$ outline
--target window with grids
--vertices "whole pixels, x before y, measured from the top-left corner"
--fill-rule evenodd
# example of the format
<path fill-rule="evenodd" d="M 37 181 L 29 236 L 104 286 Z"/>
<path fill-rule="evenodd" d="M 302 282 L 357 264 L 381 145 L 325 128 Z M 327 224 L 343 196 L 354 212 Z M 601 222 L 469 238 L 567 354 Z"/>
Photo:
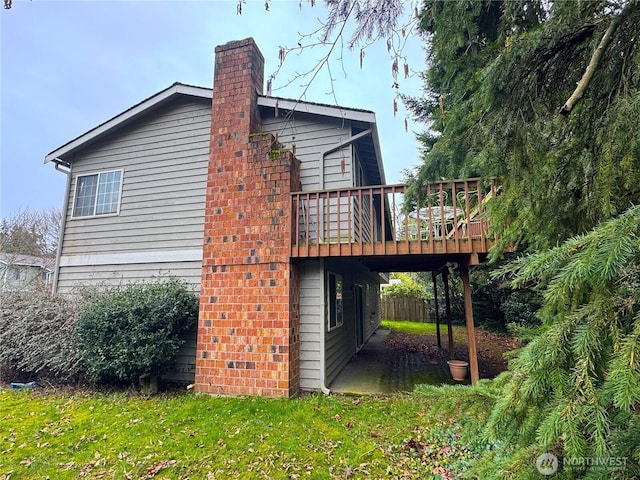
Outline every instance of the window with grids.
<path fill-rule="evenodd" d="M 77 177 L 74 199 L 73 217 L 80 217 L 110 215 L 117 214 L 119 210 L 123 170 L 110 171 L 87 175 L 82 175 Z"/>

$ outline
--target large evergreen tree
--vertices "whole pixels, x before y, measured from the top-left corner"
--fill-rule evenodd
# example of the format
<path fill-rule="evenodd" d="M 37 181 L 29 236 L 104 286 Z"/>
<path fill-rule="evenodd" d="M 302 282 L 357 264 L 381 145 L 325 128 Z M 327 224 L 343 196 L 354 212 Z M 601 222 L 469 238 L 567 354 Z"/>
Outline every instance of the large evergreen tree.
<path fill-rule="evenodd" d="M 420 137 L 424 150 L 424 162 L 411 179 L 412 191 L 418 197 L 422 183 L 430 180 L 476 176 L 497 178 L 504 188 L 490 210 L 492 223 L 501 234 L 504 243 L 514 241 L 520 246 L 533 249 L 549 247 L 575 234 L 586 232 L 603 220 L 616 216 L 640 199 L 640 4 L 637 0 L 597 1 L 560 1 L 526 0 L 493 1 L 465 0 L 441 1 L 427 0 L 422 11 L 421 28 L 428 45 L 430 65 L 425 76 L 425 97 L 407 100 L 417 116 L 429 122 L 430 130 Z"/>
<path fill-rule="evenodd" d="M 560 472 L 562 478 L 640 478 L 640 444 L 640 209 L 640 149 L 640 0 L 425 0 L 420 11 L 420 28 L 428 47 L 424 98 L 405 99 L 417 117 L 428 123 L 429 130 L 420 136 L 425 160 L 410 179 L 409 202 L 416 202 L 426 181 L 477 176 L 496 179 L 502 191 L 490 204 L 490 220 L 505 244 L 512 241 L 522 250 L 537 252 L 504 269 L 519 287 L 538 287 L 545 301 L 539 313 L 540 331 L 490 388 L 497 402 L 487 425 L 488 445 L 497 446 L 474 466 L 479 478 L 540 478 L 535 460 L 545 450 L 577 461 L 575 465 Z M 373 41 L 391 34 L 404 4 L 401 0 L 326 0 L 331 13 L 327 30 L 354 15 L 358 27 L 353 38 Z"/>
<path fill-rule="evenodd" d="M 487 427 L 489 437 L 500 442 L 500 450 L 488 452 L 479 467 L 481 478 L 525 478 L 527 471 L 535 476 L 535 458 L 547 450 L 567 459 L 565 474 L 568 478 L 637 478 L 640 474 L 640 205 L 633 207 L 614 219 L 604 222 L 587 234 L 574 237 L 554 249 L 525 257 L 503 269 L 502 273 L 515 277 L 517 286 L 537 284 L 546 300 L 538 315 L 544 324 L 539 335 L 527 345 L 510 365 L 510 370 L 496 381 L 500 393 Z"/>
<path fill-rule="evenodd" d="M 535 458 L 546 450 L 576 460 L 578 465 L 561 473 L 567 478 L 635 478 L 639 473 L 640 341 L 638 284 L 640 273 L 640 199 L 640 3 L 636 1 L 426 1 L 421 26 L 429 46 L 430 65 L 425 76 L 425 98 L 407 100 L 414 112 L 429 123 L 431 130 L 421 136 L 425 161 L 410 180 L 414 199 L 419 197 L 421 184 L 433 179 L 476 176 L 497 178 L 503 189 L 491 206 L 491 221 L 504 241 L 535 252 L 506 269 L 518 286 L 537 286 L 544 295 L 544 305 L 538 314 L 543 323 L 538 335 L 510 365 L 510 371 L 496 380 L 497 400 L 486 433 L 500 449 L 489 453 L 476 467 L 481 478 L 536 478 Z"/>

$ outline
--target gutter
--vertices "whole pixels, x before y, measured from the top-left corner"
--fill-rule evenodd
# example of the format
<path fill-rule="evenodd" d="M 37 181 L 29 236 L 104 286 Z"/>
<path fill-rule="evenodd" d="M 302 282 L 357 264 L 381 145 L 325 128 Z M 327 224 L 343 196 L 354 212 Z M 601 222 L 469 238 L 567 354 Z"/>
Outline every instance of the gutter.
<path fill-rule="evenodd" d="M 52 294 L 57 292 L 60 263 L 62 252 L 62 248 L 68 208 L 71 179 L 71 164 L 58 158 L 55 158 L 51 160 L 55 165 L 55 169 L 67 175 L 67 179 L 65 191 L 65 196 L 61 218 L 60 233 L 56 255 L 56 261 L 54 267 L 52 287 Z"/>

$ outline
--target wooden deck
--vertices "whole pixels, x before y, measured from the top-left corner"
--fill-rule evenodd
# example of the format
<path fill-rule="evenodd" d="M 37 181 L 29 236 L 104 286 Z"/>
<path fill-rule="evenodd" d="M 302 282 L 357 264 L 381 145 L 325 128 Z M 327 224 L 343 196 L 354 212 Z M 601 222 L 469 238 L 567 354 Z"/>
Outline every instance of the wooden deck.
<path fill-rule="evenodd" d="M 291 193 L 292 229 L 291 258 L 354 257 L 366 260 L 378 269 L 397 264 L 394 269 L 406 267 L 429 269 L 434 266 L 466 257 L 476 261 L 487 253 L 496 240 L 488 235 L 489 226 L 484 214 L 487 201 L 497 193 L 493 184 L 484 185 L 478 178 L 446 182 L 438 182 L 427 185 L 420 193 L 420 202 L 406 210 L 404 205 L 405 185 L 372 186 L 331 190 Z"/>

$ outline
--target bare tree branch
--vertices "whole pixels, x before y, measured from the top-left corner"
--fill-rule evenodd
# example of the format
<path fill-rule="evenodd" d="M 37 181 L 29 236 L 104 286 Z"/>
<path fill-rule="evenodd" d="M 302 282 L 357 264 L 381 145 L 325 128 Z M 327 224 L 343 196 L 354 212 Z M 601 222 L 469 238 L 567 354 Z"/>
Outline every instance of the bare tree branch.
<path fill-rule="evenodd" d="M 631 2 L 618 14 L 613 17 L 610 24 L 592 55 L 589 63 L 581 79 L 577 84 L 576 88 L 569 98 L 561 108 L 560 113 L 566 116 L 570 113 L 575 105 L 579 100 L 588 86 L 591 79 L 598 67 L 602 55 L 610 43 L 617 28 L 628 13 L 633 2 Z"/>
<path fill-rule="evenodd" d="M 20 210 L 14 214 L 1 220 L 0 225 L 0 252 L 43 257 L 51 257 L 55 256 L 59 239 L 62 213 L 57 207 L 46 210 L 37 211 L 29 210 Z"/>

